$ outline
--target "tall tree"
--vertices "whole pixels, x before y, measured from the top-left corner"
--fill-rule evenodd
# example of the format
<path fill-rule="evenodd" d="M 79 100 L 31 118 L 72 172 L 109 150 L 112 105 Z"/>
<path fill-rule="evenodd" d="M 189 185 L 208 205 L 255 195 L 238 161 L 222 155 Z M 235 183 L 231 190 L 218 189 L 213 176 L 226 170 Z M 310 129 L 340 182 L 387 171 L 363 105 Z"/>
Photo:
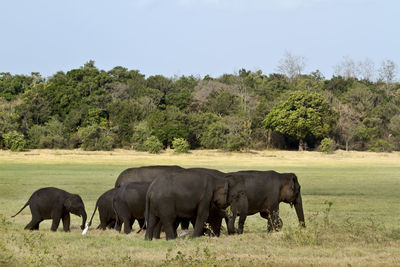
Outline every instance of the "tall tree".
<path fill-rule="evenodd" d="M 301 91 L 295 91 L 290 94 L 288 99 L 279 103 L 276 107 L 272 109 L 263 122 L 265 127 L 272 130 L 292 137 L 299 141 L 299 150 L 303 150 L 304 146 L 304 141 L 307 136 L 312 136 L 316 138 L 322 138 L 328 135 L 333 129 L 337 115 L 323 96 L 317 93 Z"/>

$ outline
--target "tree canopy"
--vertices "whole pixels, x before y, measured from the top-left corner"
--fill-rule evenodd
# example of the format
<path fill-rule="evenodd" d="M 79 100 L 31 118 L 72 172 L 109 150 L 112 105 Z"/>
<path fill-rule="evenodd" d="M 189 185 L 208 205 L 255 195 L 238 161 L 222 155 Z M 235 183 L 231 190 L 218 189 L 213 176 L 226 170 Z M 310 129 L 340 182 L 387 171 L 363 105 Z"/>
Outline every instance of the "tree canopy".
<path fill-rule="evenodd" d="M 191 149 L 204 148 L 235 150 L 262 149 L 269 147 L 285 149 L 296 149 L 300 148 L 317 149 L 324 137 L 335 141 L 337 147 L 345 149 L 384 151 L 400 150 L 399 116 L 400 112 L 400 84 L 395 81 L 393 61 L 385 61 L 380 71 L 380 78 L 375 81 L 368 80 L 367 65 L 362 78 L 354 75 L 338 76 L 327 79 L 317 70 L 308 75 L 300 73 L 305 62 L 295 57 L 284 64 L 301 65 L 295 72 L 288 72 L 283 69 L 281 73 L 263 74 L 261 70 L 253 71 L 242 69 L 237 72 L 216 77 L 182 76 L 168 77 L 157 75 L 147 77 L 138 70 L 130 70 L 119 65 L 107 71 L 98 69 L 92 60 L 81 67 L 64 72 L 60 71 L 46 78 L 37 73 L 29 75 L 13 75 L 9 73 L 0 73 L 0 149 L 11 149 L 12 144 L 18 143 L 18 151 L 24 145 L 25 149 L 34 148 L 80 148 L 88 150 L 107 150 L 118 148 L 145 150 L 151 143 L 164 148 L 171 147 L 176 139 L 187 141 Z"/>

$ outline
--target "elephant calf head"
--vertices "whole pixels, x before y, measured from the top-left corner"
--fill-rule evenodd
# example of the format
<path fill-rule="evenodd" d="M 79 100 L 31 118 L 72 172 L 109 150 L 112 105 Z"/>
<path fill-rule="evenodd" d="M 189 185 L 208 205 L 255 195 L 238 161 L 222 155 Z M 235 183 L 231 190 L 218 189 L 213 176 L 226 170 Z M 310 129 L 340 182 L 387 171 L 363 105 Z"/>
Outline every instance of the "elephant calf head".
<path fill-rule="evenodd" d="M 87 215 L 85 209 L 84 204 L 80 196 L 75 194 L 72 194 L 71 196 L 67 198 L 64 202 L 64 206 L 67 211 L 78 216 L 82 217 L 82 223 L 81 227 L 82 231 L 85 227 L 85 224 L 87 219 Z"/>
<path fill-rule="evenodd" d="M 301 187 L 299 183 L 296 175 L 292 173 L 285 173 L 287 174 L 282 174 L 283 176 L 283 182 L 280 189 L 280 201 L 287 203 L 288 203 L 295 206 L 296 213 L 298 217 L 299 223 L 303 226 L 305 226 L 304 216 L 301 193 L 300 191 Z"/>

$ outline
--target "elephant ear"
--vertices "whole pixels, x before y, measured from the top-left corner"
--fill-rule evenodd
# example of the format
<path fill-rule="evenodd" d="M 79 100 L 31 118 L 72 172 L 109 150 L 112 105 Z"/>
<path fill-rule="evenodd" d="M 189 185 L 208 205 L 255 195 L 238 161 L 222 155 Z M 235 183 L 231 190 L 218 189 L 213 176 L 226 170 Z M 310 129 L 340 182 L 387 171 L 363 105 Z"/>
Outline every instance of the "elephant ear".
<path fill-rule="evenodd" d="M 70 211 L 72 206 L 72 202 L 70 198 L 67 198 L 64 202 L 64 207 L 69 211 Z"/>
<path fill-rule="evenodd" d="M 229 182 L 227 181 L 225 181 L 221 186 L 217 187 L 215 191 L 214 190 L 213 200 L 217 205 L 219 207 L 227 207 L 229 188 Z"/>

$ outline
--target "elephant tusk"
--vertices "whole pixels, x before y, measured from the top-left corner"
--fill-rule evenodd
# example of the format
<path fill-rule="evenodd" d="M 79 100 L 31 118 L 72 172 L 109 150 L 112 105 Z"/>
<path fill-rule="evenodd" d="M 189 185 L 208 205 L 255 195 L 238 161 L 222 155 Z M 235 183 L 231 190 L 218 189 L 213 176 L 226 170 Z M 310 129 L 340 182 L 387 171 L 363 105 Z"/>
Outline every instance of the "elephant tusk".
<path fill-rule="evenodd" d="M 82 235 L 86 235 L 87 232 L 89 227 L 87 222 L 86 225 L 86 226 L 82 233 Z"/>

